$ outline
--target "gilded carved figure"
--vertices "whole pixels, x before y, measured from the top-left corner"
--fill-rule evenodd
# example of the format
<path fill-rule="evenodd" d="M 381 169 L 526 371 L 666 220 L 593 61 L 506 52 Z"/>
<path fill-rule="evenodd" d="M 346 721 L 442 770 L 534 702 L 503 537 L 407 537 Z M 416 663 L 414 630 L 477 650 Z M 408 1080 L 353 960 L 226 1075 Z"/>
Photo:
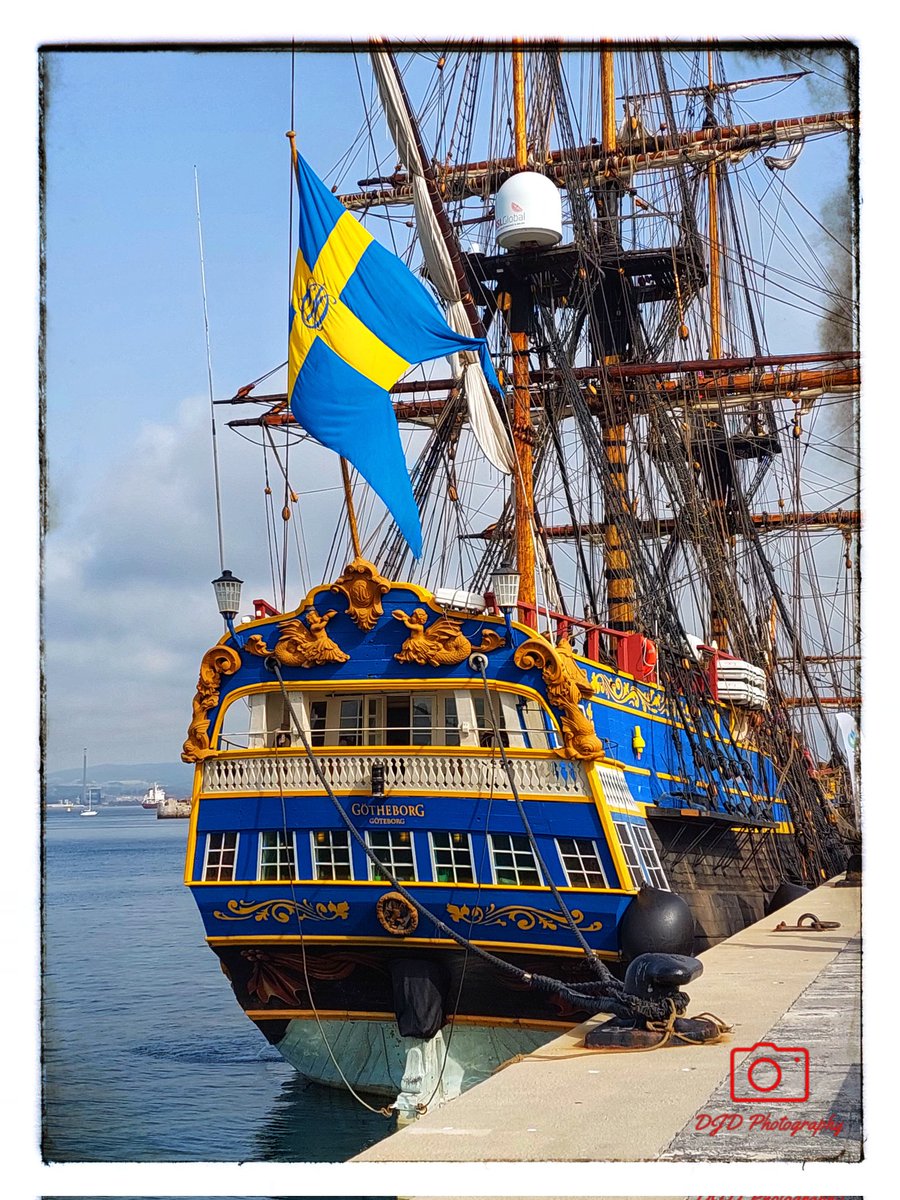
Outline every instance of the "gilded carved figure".
<path fill-rule="evenodd" d="M 540 637 L 533 637 L 515 651 L 514 661 L 521 669 L 540 668 L 550 704 L 560 710 L 564 744 L 563 756 L 570 758 L 595 760 L 605 757 L 603 746 L 596 733 L 592 722 L 581 709 L 581 702 L 590 698 L 593 693 L 592 685 L 574 657 L 574 653 L 568 639 L 562 638 L 556 647 Z"/>
<path fill-rule="evenodd" d="M 348 614 L 358 627 L 365 632 L 372 630 L 383 613 L 382 598 L 390 589 L 392 583 L 382 576 L 374 565 L 358 556 L 352 563 L 347 566 L 342 576 L 332 584 L 331 590 L 343 593 L 349 602 Z"/>
<path fill-rule="evenodd" d="M 410 615 L 400 609 L 393 610 L 392 616 L 403 623 L 410 632 L 399 651 L 394 656 L 398 662 L 434 666 L 456 665 L 466 660 L 474 649 L 486 654 L 504 644 L 504 639 L 492 630 L 484 630 L 481 645 L 475 648 L 461 630 L 461 620 L 450 617 L 440 617 L 427 627 L 428 614 L 425 609 L 418 607 Z"/>
<path fill-rule="evenodd" d="M 248 652 L 258 656 L 272 656 L 285 665 L 307 667 L 348 661 L 349 657 L 327 634 L 326 628 L 330 620 L 337 615 L 336 610 L 331 610 L 321 615 L 312 607 L 305 615 L 306 623 L 299 619 L 292 619 L 279 623 L 280 637 L 273 650 L 269 649 L 262 636 L 257 634 L 248 638 L 245 648 Z"/>
<path fill-rule="evenodd" d="M 201 662 L 197 688 L 192 707 L 192 718 L 187 737 L 184 743 L 181 757 L 184 762 L 197 762 L 211 754 L 208 733 L 210 722 L 208 713 L 218 704 L 222 676 L 232 674 L 239 668 L 241 661 L 239 652 L 234 648 L 223 645 L 217 645 L 206 652 Z"/>

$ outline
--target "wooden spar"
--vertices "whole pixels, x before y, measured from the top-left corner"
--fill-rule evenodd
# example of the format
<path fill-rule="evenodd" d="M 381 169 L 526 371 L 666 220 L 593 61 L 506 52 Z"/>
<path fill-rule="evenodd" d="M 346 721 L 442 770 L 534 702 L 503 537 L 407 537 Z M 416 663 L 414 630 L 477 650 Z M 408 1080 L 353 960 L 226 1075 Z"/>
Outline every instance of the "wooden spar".
<path fill-rule="evenodd" d="M 612 47 L 604 46 L 600 53 L 601 83 L 601 134 L 602 138 L 601 147 L 604 154 L 608 156 L 616 154 L 615 94 L 614 61 Z"/>
<path fill-rule="evenodd" d="M 621 539 L 616 517 L 629 513 L 627 443 L 625 423 L 601 424 L 601 435 L 609 485 L 605 499 L 608 519 L 603 530 L 607 618 L 608 627 L 617 631 L 632 632 L 635 628 L 635 584 L 627 550 Z M 609 158 L 616 155 L 615 82 L 613 50 L 608 44 L 600 50 L 602 151 Z M 605 223 L 608 237 L 618 245 L 618 214 L 620 195 L 620 185 L 616 174 L 607 179 L 602 191 Z M 615 366 L 616 358 L 606 359 L 606 366 Z"/>
<path fill-rule="evenodd" d="M 839 509 L 819 512 L 796 512 L 758 513 L 750 514 L 750 521 L 760 534 L 779 532 L 789 528 L 802 527 L 820 530 L 835 528 L 846 530 L 859 530 L 861 523 L 860 511 Z M 578 524 L 541 525 L 541 536 L 550 539 L 570 539 L 576 536 L 599 539 L 603 537 L 606 528 L 603 522 Z M 649 538 L 670 535 L 678 531 L 683 540 L 690 540 L 690 530 L 680 528 L 676 518 L 645 519 L 637 523 L 638 536 Z M 464 535 L 471 539 L 491 540 L 495 535 L 496 526 L 490 525 L 477 534 Z"/>
<path fill-rule="evenodd" d="M 742 155 L 769 148 L 779 143 L 856 129 L 858 122 L 857 114 L 849 110 L 733 126 L 721 126 L 663 136 L 642 137 L 640 147 L 622 144 L 615 155 L 604 155 L 602 147 L 596 144 L 579 146 L 572 152 L 554 151 L 548 154 L 543 165 L 544 173 L 561 186 L 565 183 L 564 164 L 581 163 L 584 187 L 590 187 L 596 176 L 612 171 L 626 178 L 642 171 L 689 165 L 704 165 L 716 157 Z M 495 191 L 504 176 L 515 169 L 515 157 L 447 167 L 440 171 L 439 184 L 443 191 L 454 196 L 484 196 L 486 192 Z M 376 205 L 407 204 L 411 202 L 411 186 L 407 174 L 399 172 L 389 176 L 360 181 L 359 187 L 383 183 L 391 186 L 339 196 L 342 202 L 350 210 L 366 209 Z"/>
<path fill-rule="evenodd" d="M 629 392 L 619 384 L 609 389 L 633 413 L 645 411 L 658 399 L 690 409 L 713 403 L 720 404 L 750 396 L 787 396 L 805 393 L 848 391 L 859 387 L 860 379 L 859 368 L 850 367 L 822 370 L 805 370 L 756 373 L 729 373 L 686 383 L 681 380 L 663 379 L 635 393 Z M 270 412 L 257 417 L 229 422 L 229 427 L 264 425 L 281 426 L 295 423 L 283 394 L 239 397 L 214 403 L 251 403 L 272 405 Z M 393 409 L 398 420 L 430 420 L 439 416 L 447 401 L 440 399 L 397 400 Z M 398 384 L 391 390 L 394 395 L 403 396 L 451 390 L 455 381 L 448 379 L 432 381 L 406 381 Z M 532 373 L 532 383 L 551 382 L 559 372 L 540 371 Z M 622 366 L 620 379 L 628 378 L 631 373 L 651 374 L 640 369 L 654 364 L 640 364 L 635 367 Z M 600 413 L 601 405 L 595 393 L 585 390 L 585 397 L 589 408 Z M 532 406 L 539 407 L 542 401 L 535 396 Z M 582 370 L 589 370 L 597 377 L 597 367 Z"/>
<path fill-rule="evenodd" d="M 342 478 L 354 555 L 354 559 L 361 557 L 361 551 L 359 534 L 352 493 L 348 462 L 342 455 L 340 459 Z"/>
<path fill-rule="evenodd" d="M 536 605 L 533 480 L 533 431 L 531 417 L 528 324 L 531 304 L 529 295 L 526 309 L 526 296 L 511 296 L 509 316 L 512 356 L 513 396 L 513 439 L 517 465 L 513 483 L 515 510 L 516 559 L 520 579 L 518 599 L 521 619 L 536 628 Z M 515 163 L 517 170 L 525 169 L 528 163 L 527 152 L 524 55 L 517 39 L 512 54 Z"/>
<path fill-rule="evenodd" d="M 354 553 L 354 557 L 359 558 L 361 554 L 358 526 L 353 499 L 348 462 L 343 456 L 339 456 L 346 504 L 348 521 Z M 296 133 L 292 130 L 285 133 L 290 142 L 292 165 L 295 179 L 298 179 L 298 156 L 296 146 Z M 290 409 L 286 406 L 284 411 L 289 413 Z M 283 425 L 289 422 L 278 422 Z"/>

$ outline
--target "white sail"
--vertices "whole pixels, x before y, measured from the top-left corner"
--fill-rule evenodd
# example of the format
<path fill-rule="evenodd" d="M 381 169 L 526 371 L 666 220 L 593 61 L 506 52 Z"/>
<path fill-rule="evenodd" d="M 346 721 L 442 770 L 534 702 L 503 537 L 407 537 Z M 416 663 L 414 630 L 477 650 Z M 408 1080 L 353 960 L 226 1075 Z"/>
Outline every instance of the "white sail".
<path fill-rule="evenodd" d="M 429 198 L 422 163 L 397 80 L 385 55 L 375 51 L 371 58 L 389 128 L 401 160 L 412 178 L 413 199 L 421 247 L 430 278 L 447 305 L 446 320 L 456 332 L 469 336 L 475 336 L 461 296 L 457 280 Z M 511 440 L 493 400 L 476 354 L 468 352 L 451 356 L 454 375 L 462 380 L 472 433 L 486 457 L 501 473 L 512 474 L 515 468 L 515 455 Z"/>

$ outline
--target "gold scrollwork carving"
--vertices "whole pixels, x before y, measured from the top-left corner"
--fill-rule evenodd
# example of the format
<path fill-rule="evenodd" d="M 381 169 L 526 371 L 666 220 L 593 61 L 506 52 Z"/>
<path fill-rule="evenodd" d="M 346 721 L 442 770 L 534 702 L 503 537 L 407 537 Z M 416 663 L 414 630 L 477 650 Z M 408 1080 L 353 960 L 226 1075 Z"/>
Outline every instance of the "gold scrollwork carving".
<path fill-rule="evenodd" d="M 426 628 L 428 614 L 424 608 L 418 607 L 410 615 L 400 609 L 393 609 L 392 616 L 402 622 L 410 632 L 399 652 L 393 655 L 398 662 L 435 666 L 457 665 L 467 659 L 474 649 L 486 654 L 503 645 L 505 640 L 492 630 L 483 630 L 480 646 L 474 647 L 469 639 L 461 632 L 461 620 L 450 617 L 440 617 Z"/>
<path fill-rule="evenodd" d="M 585 715 L 580 706 L 582 701 L 590 698 L 593 694 L 592 684 L 574 658 L 574 653 L 567 639 L 562 638 L 556 647 L 537 635 L 519 646 L 514 655 L 514 661 L 521 669 L 540 668 L 550 703 L 560 710 L 565 749 L 559 752 L 565 757 L 594 761 L 605 757 L 603 746 L 590 719 Z"/>
<path fill-rule="evenodd" d="M 248 638 L 244 648 L 250 653 L 259 656 L 266 656 L 270 654 L 283 664 L 291 666 L 308 667 L 335 662 L 340 663 L 348 661 L 349 657 L 326 633 L 326 627 L 331 619 L 338 614 L 335 609 L 320 615 L 315 608 L 311 608 L 304 614 L 306 621 L 299 619 L 290 619 L 279 623 L 280 637 L 273 650 L 269 650 L 261 635 L 255 634 Z"/>
<path fill-rule="evenodd" d="M 234 648 L 226 645 L 218 644 L 206 652 L 201 662 L 197 687 L 192 707 L 192 718 L 183 747 L 181 757 L 184 762 L 198 762 L 212 753 L 208 735 L 210 723 L 208 714 L 218 703 L 222 676 L 232 674 L 237 671 L 241 663 L 240 653 Z"/>
<path fill-rule="evenodd" d="M 664 694 L 658 690 L 646 691 L 638 687 L 631 681 L 618 676 L 609 677 L 602 673 L 595 672 L 590 676 L 595 692 L 612 701 L 644 713 L 660 715 L 666 715 L 667 707 Z"/>
<path fill-rule="evenodd" d="M 357 557 L 353 562 L 346 567 L 342 576 L 331 585 L 331 590 L 343 593 L 349 602 L 348 614 L 358 627 L 365 632 L 372 630 L 383 613 L 382 598 L 391 588 L 391 582 L 381 575 L 374 565 L 361 557 Z"/>
<path fill-rule="evenodd" d="M 279 899 L 254 903 L 231 899 L 226 904 L 227 912 L 215 911 L 213 915 L 220 920 L 242 920 L 253 919 L 259 922 L 271 919 L 283 924 L 289 923 L 292 919 L 330 921 L 338 919 L 345 920 L 349 912 L 349 903 L 345 901 L 337 902 L 318 902 L 313 904 L 306 900 L 299 901 Z"/>
<path fill-rule="evenodd" d="M 448 904 L 446 908 L 449 915 L 455 922 L 476 925 L 494 925 L 507 926 L 511 921 L 519 930 L 526 931 L 531 930 L 537 925 L 546 930 L 556 930 L 568 926 L 567 918 L 562 912 L 542 910 L 531 906 L 509 905 L 501 907 L 491 904 L 486 907 Z M 582 911 L 573 908 L 570 913 L 573 923 L 587 933 L 603 929 L 603 923 L 599 920 L 583 927 L 584 915 Z"/>

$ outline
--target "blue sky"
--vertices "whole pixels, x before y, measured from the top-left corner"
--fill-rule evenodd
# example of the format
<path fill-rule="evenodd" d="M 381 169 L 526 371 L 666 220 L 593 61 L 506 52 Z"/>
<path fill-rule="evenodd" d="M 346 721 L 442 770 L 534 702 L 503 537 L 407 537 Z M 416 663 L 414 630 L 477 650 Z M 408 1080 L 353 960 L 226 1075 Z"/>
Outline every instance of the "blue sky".
<path fill-rule="evenodd" d="M 141 52 L 49 53 L 44 130 L 47 148 L 46 224 L 48 533 L 45 545 L 45 657 L 48 701 L 47 764 L 50 769 L 77 764 L 85 744 L 93 762 L 173 760 L 180 752 L 200 656 L 219 634 L 209 581 L 218 573 L 194 179 L 195 166 L 200 186 L 215 395 L 221 397 L 284 360 L 291 265 L 289 247 L 291 59 L 290 53 Z M 359 130 L 363 111 L 356 68 L 349 54 L 305 52 L 295 55 L 295 127 L 301 152 L 330 183 L 337 160 Z M 231 415 L 220 409 L 218 441 L 224 490 L 226 563 L 247 581 L 244 602 L 269 593 L 261 545 L 259 457 L 221 424 Z M 305 478 L 307 522 L 324 521 L 339 488 L 335 464 L 324 452 L 313 452 Z M 751 102 L 750 120 L 817 110 L 810 96 L 792 93 L 787 104 L 774 87 Z M 814 348 L 814 324 L 797 316 L 789 329 L 776 329 L 771 351 Z M 840 148 L 834 138 L 816 151 L 830 172 Z M 352 182 L 366 167 L 365 154 L 342 178 Z M 777 70 L 777 64 L 753 65 L 749 73 Z M 279 374 L 263 390 L 284 386 Z M 363 61 L 364 88 L 371 79 Z"/>

